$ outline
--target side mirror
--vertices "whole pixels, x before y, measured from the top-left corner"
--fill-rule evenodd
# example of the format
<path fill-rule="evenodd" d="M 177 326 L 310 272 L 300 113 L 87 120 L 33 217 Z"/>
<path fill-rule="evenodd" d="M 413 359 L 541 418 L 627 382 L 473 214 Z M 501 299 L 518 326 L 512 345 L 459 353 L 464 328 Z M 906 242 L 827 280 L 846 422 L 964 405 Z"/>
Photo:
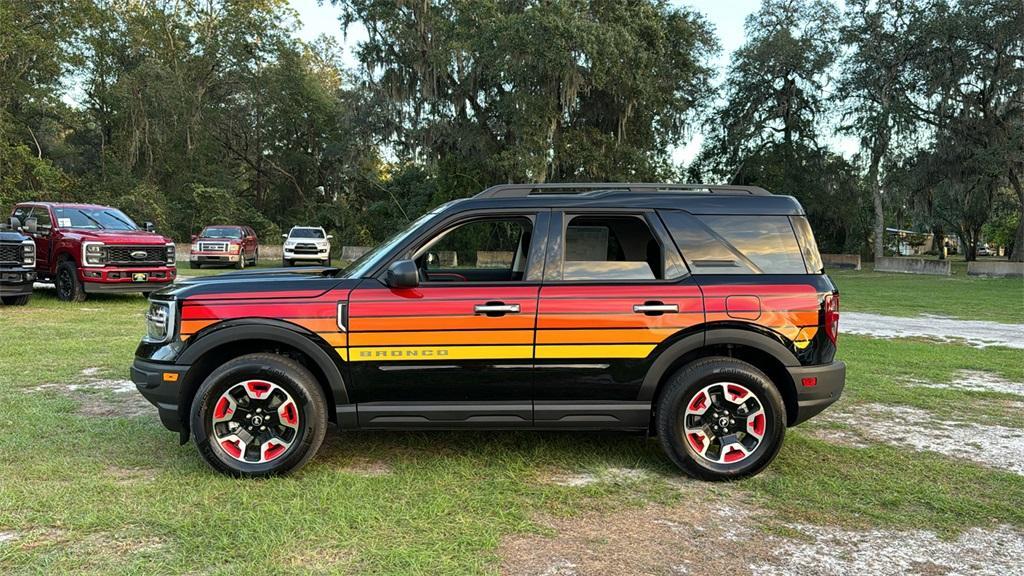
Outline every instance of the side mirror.
<path fill-rule="evenodd" d="M 333 235 L 328 235 L 327 234 L 326 239 L 331 240 L 329 239 L 333 239 Z"/>
<path fill-rule="evenodd" d="M 36 234 L 38 231 L 37 222 L 37 218 L 31 217 L 26 219 L 24 227 L 24 231 L 30 234 Z"/>
<path fill-rule="evenodd" d="M 281 234 L 281 236 L 283 239 L 287 239 L 288 237 L 288 235 L 286 234 Z"/>
<path fill-rule="evenodd" d="M 21 223 L 19 219 L 15 216 L 11 216 L 9 222 L 9 228 L 12 230 L 19 230 L 21 227 Z"/>
<path fill-rule="evenodd" d="M 197 240 L 199 236 L 196 234 L 192 234 L 191 237 L 191 242 L 193 242 L 193 243 Z"/>
<path fill-rule="evenodd" d="M 146 232 L 153 232 L 155 228 L 154 229 L 154 224 L 151 222 L 147 221 L 143 223 L 144 228 Z"/>
<path fill-rule="evenodd" d="M 414 288 L 419 285 L 419 272 L 415 263 L 411 260 L 399 260 L 394 262 L 388 267 L 386 275 L 386 283 L 390 288 L 397 289 L 405 289 Z"/>

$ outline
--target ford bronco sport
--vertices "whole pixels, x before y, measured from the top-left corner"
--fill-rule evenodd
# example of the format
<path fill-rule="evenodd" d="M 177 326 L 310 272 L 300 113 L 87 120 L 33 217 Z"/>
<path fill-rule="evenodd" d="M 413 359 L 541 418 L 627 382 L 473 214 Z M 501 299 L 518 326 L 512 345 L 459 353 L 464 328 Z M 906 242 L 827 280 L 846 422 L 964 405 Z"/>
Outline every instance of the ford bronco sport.
<path fill-rule="evenodd" d="M 36 269 L 40 280 L 55 282 L 58 298 L 65 301 L 84 301 L 89 293 L 121 293 L 140 292 L 147 294 L 170 284 L 176 276 L 174 245 L 171 240 L 152 232 L 148 223 L 142 230 L 125 214 L 114 208 L 89 204 L 30 202 L 15 206 L 12 215 L 22 221 L 33 217 L 37 222 L 37 230 L 33 235 L 36 247 Z"/>
<path fill-rule="evenodd" d="M 137 350 L 131 376 L 141 393 L 156 405 L 165 426 L 193 440 L 203 458 L 216 470 L 238 476 L 264 476 L 295 470 L 315 454 L 331 421 L 341 430 L 394 429 L 499 429 L 622 430 L 654 434 L 674 464 L 700 479 L 728 479 L 752 475 L 767 466 L 782 446 L 785 427 L 801 423 L 837 400 L 845 383 L 845 363 L 835 361 L 839 297 L 824 268 L 800 203 L 755 187 L 660 184 L 526 184 L 493 186 L 474 197 L 441 205 L 345 268 L 237 272 L 181 283 L 151 296 L 146 335 Z"/>
<path fill-rule="evenodd" d="M 31 297 L 35 275 L 35 246 L 33 240 L 21 232 L 30 233 L 35 230 L 35 221 L 30 219 L 24 229 L 18 219 L 12 217 L 10 225 L 0 222 L 0 302 L 6 305 L 26 305 Z"/>

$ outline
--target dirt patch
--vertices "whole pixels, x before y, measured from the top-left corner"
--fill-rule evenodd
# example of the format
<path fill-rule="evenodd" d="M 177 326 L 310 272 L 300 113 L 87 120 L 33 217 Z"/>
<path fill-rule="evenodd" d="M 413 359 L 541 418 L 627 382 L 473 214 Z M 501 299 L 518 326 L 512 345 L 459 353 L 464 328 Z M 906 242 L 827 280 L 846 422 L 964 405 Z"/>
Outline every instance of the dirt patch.
<path fill-rule="evenodd" d="M 6 544 L 18 540 L 20 536 L 19 533 L 12 531 L 0 531 L 0 545 Z"/>
<path fill-rule="evenodd" d="M 542 474 L 540 479 L 541 483 L 572 487 L 583 487 L 603 482 L 608 483 L 618 483 L 631 482 L 646 479 L 652 475 L 647 470 L 631 468 L 610 468 L 597 472 L 578 472 L 550 471 Z"/>
<path fill-rule="evenodd" d="M 831 527 L 809 526 L 791 526 L 807 538 L 779 542 L 771 560 L 750 566 L 752 573 L 783 576 L 811 574 L 870 574 L 878 576 L 961 574 L 988 575 L 1024 574 L 1024 566 L 1019 559 L 1024 558 L 1024 534 L 1007 526 L 991 530 L 971 528 L 953 540 L 942 540 L 929 531 L 851 531 Z"/>
<path fill-rule="evenodd" d="M 340 468 L 339 471 L 359 476 L 370 477 L 376 477 L 388 475 L 392 473 L 393 469 L 391 464 L 382 460 L 376 460 L 368 458 L 356 457 Z"/>
<path fill-rule="evenodd" d="M 979 391 L 994 392 L 1024 396 L 1024 382 L 1016 382 L 1008 380 L 990 372 L 966 370 L 958 370 L 950 382 L 937 383 L 913 379 L 908 379 L 907 383 L 916 386 L 931 388 L 954 389 L 972 391 Z"/>
<path fill-rule="evenodd" d="M 131 484 L 149 482 L 154 481 L 158 472 L 151 468 L 110 466 L 106 470 L 107 474 L 114 478 L 117 483 L 122 484 Z"/>
<path fill-rule="evenodd" d="M 910 448 L 919 451 L 935 451 L 955 458 L 971 460 L 978 463 L 1024 475 L 1024 430 L 995 425 L 956 422 L 940 419 L 928 411 L 906 406 L 874 404 L 867 404 L 828 413 L 822 417 L 831 422 L 840 422 L 868 440 Z M 828 440 L 828 435 L 821 435 L 822 439 Z"/>
<path fill-rule="evenodd" d="M 694 483 L 689 485 L 685 504 L 669 507 L 651 504 L 643 508 L 606 513 L 587 514 L 576 518 L 546 518 L 541 523 L 555 535 L 523 535 L 508 539 L 501 544 L 502 574 L 520 576 L 571 576 L 593 574 L 639 575 L 656 574 L 685 574 L 692 575 L 733 573 L 740 567 L 768 556 L 773 546 L 770 538 L 749 538 L 758 522 L 758 513 L 748 503 L 737 497 L 715 494 L 710 488 Z"/>
<path fill-rule="evenodd" d="M 866 441 L 862 435 L 852 430 L 841 428 L 823 428 L 801 427 L 800 433 L 823 441 L 848 447 L 859 448 L 866 448 L 870 446 L 870 443 Z"/>
<path fill-rule="evenodd" d="M 974 347 L 1001 346 L 1024 349 L 1024 324 L 1005 324 L 988 321 L 963 320 L 931 315 L 922 315 L 915 317 L 898 317 L 876 314 L 852 312 L 843 312 L 840 321 L 840 328 L 843 333 L 860 334 L 880 338 L 894 338 L 917 337 L 930 338 L 942 341 L 962 341 Z"/>
<path fill-rule="evenodd" d="M 81 383 L 66 384 L 58 383 L 45 384 L 25 389 L 25 393 L 31 393 L 51 391 L 65 396 L 75 401 L 78 405 L 78 413 L 88 416 L 99 417 L 115 417 L 128 418 L 140 416 L 155 415 L 155 410 L 137 390 L 134 384 L 129 380 L 103 379 L 91 379 Z M 86 369 L 82 374 L 87 378 L 98 373 L 98 369 Z"/>

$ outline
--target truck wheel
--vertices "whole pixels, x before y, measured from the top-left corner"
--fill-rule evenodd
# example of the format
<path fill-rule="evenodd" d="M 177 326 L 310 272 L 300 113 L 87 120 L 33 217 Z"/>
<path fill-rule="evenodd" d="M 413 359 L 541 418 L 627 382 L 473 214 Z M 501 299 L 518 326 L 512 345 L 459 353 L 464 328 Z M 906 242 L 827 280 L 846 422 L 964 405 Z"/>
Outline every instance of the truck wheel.
<path fill-rule="evenodd" d="M 202 264 L 198 262 L 190 262 L 189 265 L 190 269 L 200 269 L 202 268 Z"/>
<path fill-rule="evenodd" d="M 234 264 L 234 268 L 237 269 L 244 269 L 246 265 L 245 257 L 244 254 L 240 254 L 238 261 Z"/>
<path fill-rule="evenodd" d="M 57 291 L 58 298 L 63 301 L 70 302 L 81 302 L 86 299 L 86 295 L 83 284 L 78 278 L 77 273 L 77 269 L 74 262 L 70 260 L 64 260 L 58 264 L 55 283 Z"/>
<path fill-rule="evenodd" d="M 260 477 L 284 474 L 300 468 L 314 455 L 324 438 L 327 424 L 326 402 L 322 390 L 313 375 L 295 360 L 275 354 L 258 353 L 239 357 L 224 364 L 208 376 L 200 387 L 191 405 L 190 421 L 193 440 L 205 461 L 218 472 L 239 477 Z"/>
<path fill-rule="evenodd" d="M 27 295 L 13 296 L 6 296 L 0 297 L 0 301 L 5 305 L 18 306 L 26 305 L 29 301 L 31 295 L 25 294 Z"/>
<path fill-rule="evenodd" d="M 756 474 L 773 460 L 782 446 L 786 422 L 785 408 L 779 391 L 763 372 L 747 362 L 725 357 L 710 357 L 698 360 L 682 368 L 671 376 L 656 406 L 655 428 L 663 448 L 672 461 L 687 474 L 703 480 L 733 480 Z"/>
<path fill-rule="evenodd" d="M 254 252 L 253 257 L 249 265 L 256 266 L 258 265 L 259 254 L 258 249 L 258 247 Z"/>
<path fill-rule="evenodd" d="M 283 259 L 282 262 L 283 267 L 289 267 L 293 266 L 293 261 L 291 261 L 287 259 Z"/>

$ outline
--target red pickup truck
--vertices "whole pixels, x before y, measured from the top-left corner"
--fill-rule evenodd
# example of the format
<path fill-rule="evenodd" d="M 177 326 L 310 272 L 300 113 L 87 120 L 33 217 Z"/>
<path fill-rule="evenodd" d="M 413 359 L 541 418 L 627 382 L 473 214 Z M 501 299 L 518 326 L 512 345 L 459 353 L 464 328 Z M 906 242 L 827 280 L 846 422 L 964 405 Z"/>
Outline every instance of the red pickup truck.
<path fill-rule="evenodd" d="M 247 265 L 254 266 L 258 263 L 259 247 L 258 239 L 252 228 L 248 226 L 232 225 L 212 225 L 206 227 L 197 235 L 191 236 L 190 261 L 190 268 L 201 268 L 203 264 L 228 265 L 241 269 Z"/>
<path fill-rule="evenodd" d="M 11 215 L 23 222 L 30 218 L 36 219 L 36 231 L 33 235 L 36 247 L 36 270 L 40 280 L 54 282 L 59 299 L 66 301 L 84 301 L 88 294 L 141 292 L 145 295 L 173 283 L 176 275 L 174 243 L 169 239 L 152 231 L 152 225 L 147 223 L 141 228 L 122 212 L 116 209 L 92 204 L 30 202 L 16 205 Z"/>

